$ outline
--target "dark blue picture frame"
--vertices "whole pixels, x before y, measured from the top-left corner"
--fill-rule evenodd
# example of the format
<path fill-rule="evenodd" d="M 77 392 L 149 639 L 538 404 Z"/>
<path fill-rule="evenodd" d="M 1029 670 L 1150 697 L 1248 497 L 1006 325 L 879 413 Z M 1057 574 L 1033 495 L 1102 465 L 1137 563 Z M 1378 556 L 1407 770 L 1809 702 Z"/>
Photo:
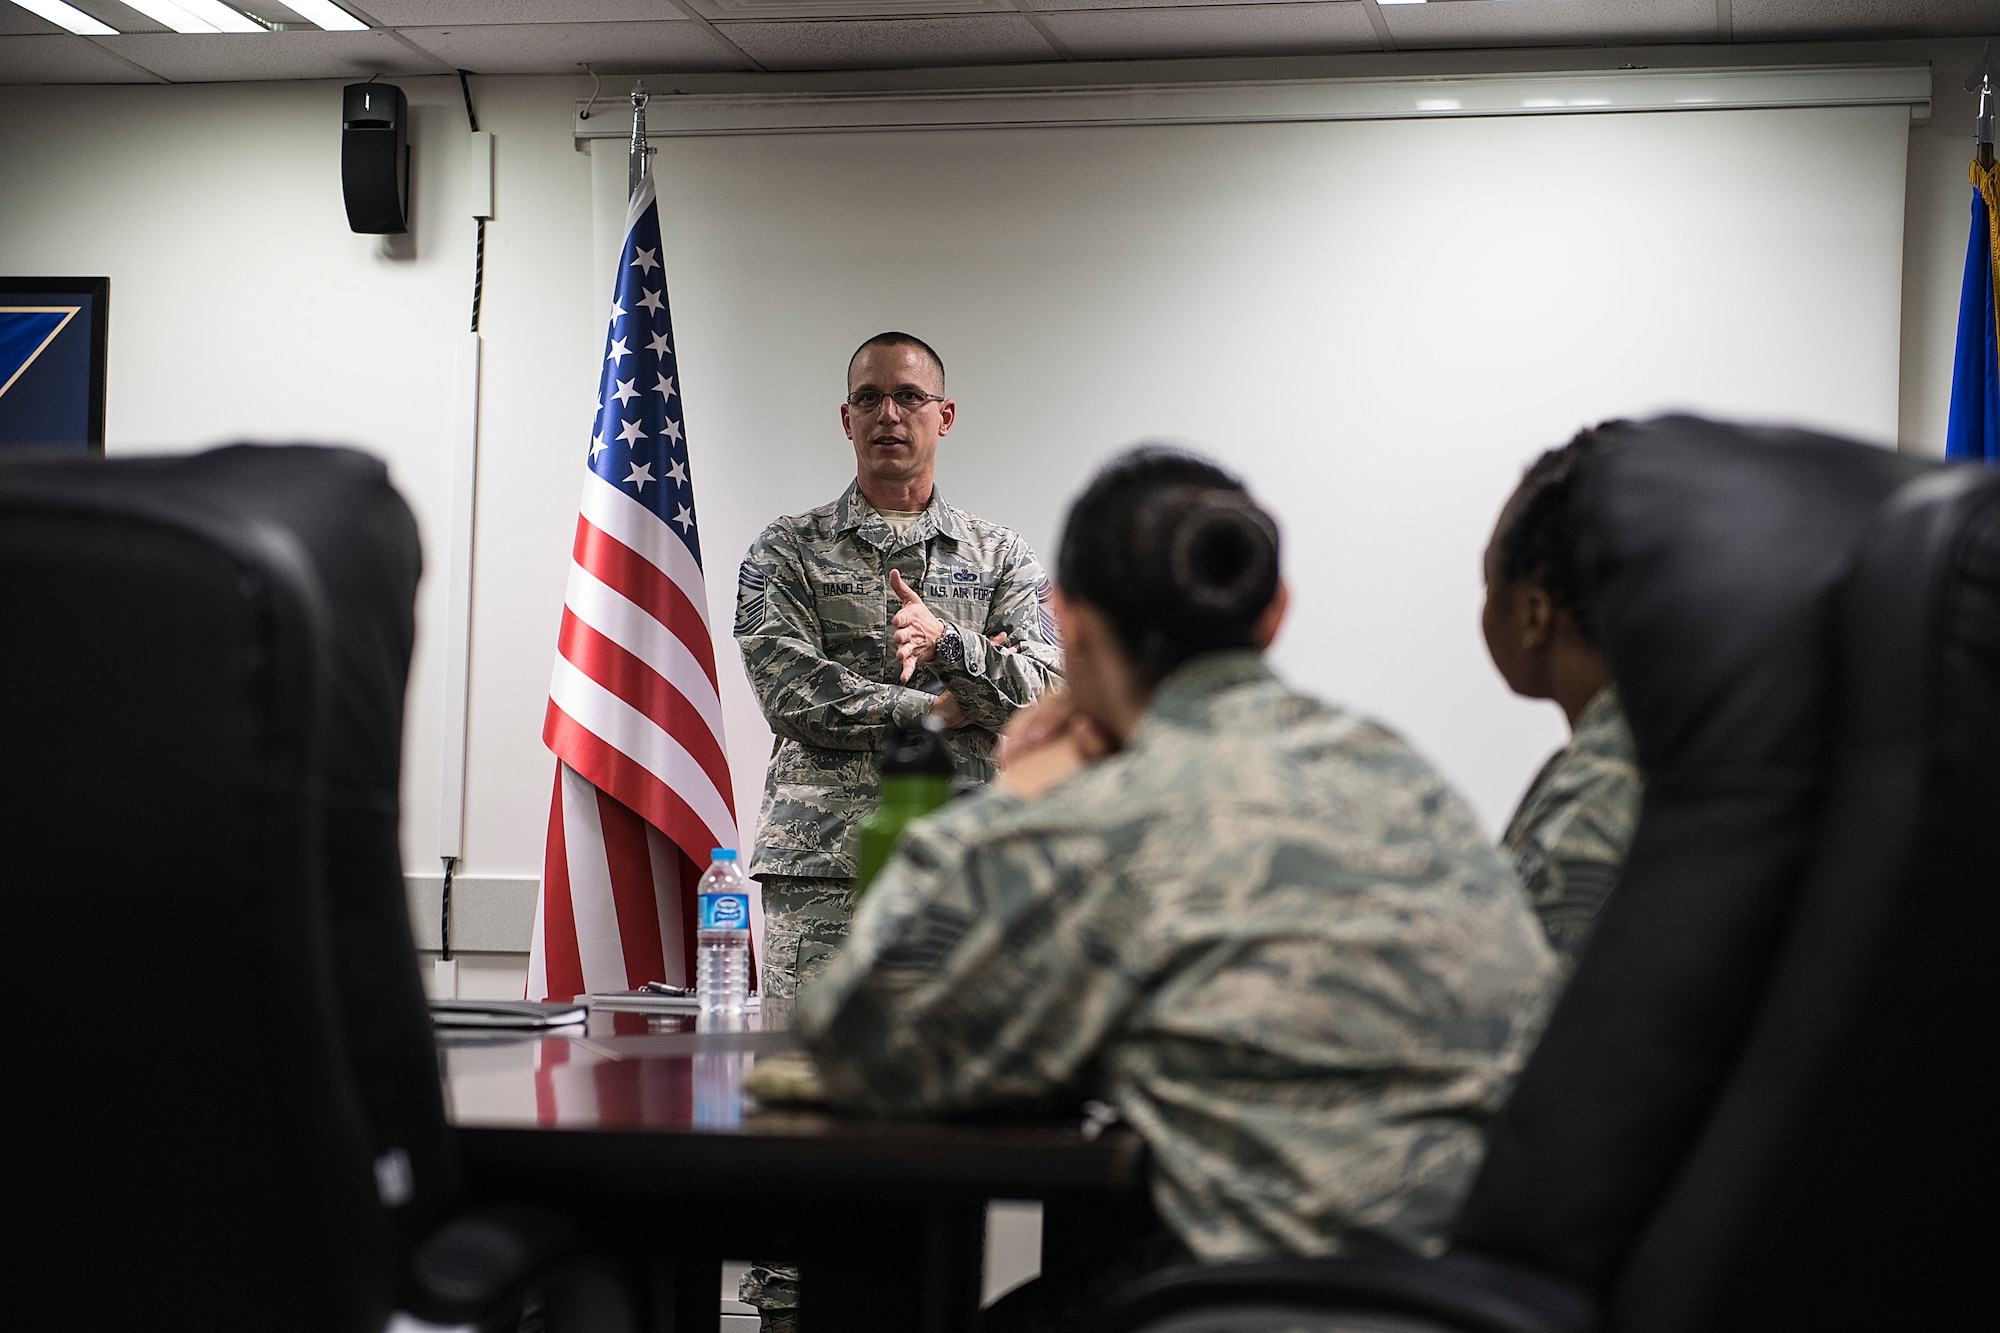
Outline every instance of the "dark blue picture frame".
<path fill-rule="evenodd" d="M 19 447 L 64 449 L 101 454 L 104 450 L 109 277 L 0 277 L 0 449 Z"/>

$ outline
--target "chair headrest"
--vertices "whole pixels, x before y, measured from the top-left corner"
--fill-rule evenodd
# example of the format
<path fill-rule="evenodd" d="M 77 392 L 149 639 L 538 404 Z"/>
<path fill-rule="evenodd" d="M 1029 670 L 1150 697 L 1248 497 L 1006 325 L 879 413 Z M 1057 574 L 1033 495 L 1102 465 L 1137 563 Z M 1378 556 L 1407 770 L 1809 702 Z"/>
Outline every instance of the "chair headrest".
<path fill-rule="evenodd" d="M 272 533 L 307 562 L 323 600 L 330 665 L 327 776 L 336 793 L 392 809 L 399 782 L 405 677 L 414 637 L 413 596 L 421 565 L 415 522 L 380 460 L 355 450 L 306 445 L 234 445 L 189 455 L 149 455 L 107 459 L 52 455 L 7 461 L 5 490 L 18 498 L 131 508 L 204 522 L 216 531 Z"/>
<path fill-rule="evenodd" d="M 1813 763 L 1825 741 L 1820 722 L 1829 703 L 1833 591 L 1851 567 L 1862 533 L 1888 494 L 1926 464 L 1880 449 L 1798 430 L 1734 425 L 1685 416 L 1673 416 L 1605 428 L 1584 486 L 1585 576 L 1593 589 L 1600 634 L 1632 726 L 1649 790 L 1674 791 L 1680 782 L 1714 782 L 1749 768 Z"/>
<path fill-rule="evenodd" d="M 1583 574 L 1592 590 L 1599 640 L 1609 658 L 1638 748 L 1645 787 L 1641 821 L 1621 879 L 1526 1071 L 1489 1137 L 1489 1155 L 1460 1226 L 1459 1242 L 1538 1263 L 1600 1293 L 1687 1153 L 1753 1015 L 1813 827 L 1830 742 L 1838 591 L 1877 512 L 1897 487 L 1929 465 L 1880 449 L 1797 430 L 1751 427 L 1676 416 L 1604 427 L 1582 487 Z"/>

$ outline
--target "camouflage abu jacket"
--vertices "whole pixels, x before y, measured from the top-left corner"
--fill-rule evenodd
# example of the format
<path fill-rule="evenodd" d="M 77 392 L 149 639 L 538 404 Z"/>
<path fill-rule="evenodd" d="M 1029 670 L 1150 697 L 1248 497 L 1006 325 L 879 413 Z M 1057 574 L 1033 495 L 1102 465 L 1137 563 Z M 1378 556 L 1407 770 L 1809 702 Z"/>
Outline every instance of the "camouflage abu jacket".
<path fill-rule="evenodd" d="M 961 780 L 990 782 L 994 741 L 1009 717 L 1060 676 L 1060 654 L 1046 606 L 1047 581 L 1032 552 L 1016 534 L 947 504 L 935 488 L 928 508 L 901 539 L 851 484 L 837 502 L 773 522 L 754 542 L 741 567 L 735 632 L 749 679 L 775 735 L 750 873 L 846 877 L 854 875 L 852 830 L 876 801 L 878 752 L 894 727 L 916 724 L 942 690 L 951 690 L 971 724 L 946 736 Z M 889 626 L 900 605 L 887 582 L 892 567 L 938 617 L 961 628 L 966 660 L 961 670 L 935 660 L 904 685 Z"/>
<path fill-rule="evenodd" d="M 1516 880 L 1461 800 L 1420 756 L 1384 728 L 1287 689 L 1252 652 L 1198 658 L 1162 684 L 1127 749 L 1027 802 L 995 787 L 916 822 L 856 913 L 846 948 L 799 998 L 802 1031 L 835 1106 L 911 1116 L 1013 1104 L 1073 1106 L 1088 1096 L 1112 1103 L 1150 1144 L 1155 1206 L 1202 1261 L 1323 1254 L 1372 1245 L 1434 1251 L 1457 1214 L 1483 1152 L 1482 1125 L 1502 1101 L 1540 1024 L 1553 959 Z"/>
<path fill-rule="evenodd" d="M 1566 962 L 1574 963 L 1618 879 L 1637 826 L 1642 790 L 1634 743 L 1614 686 L 1606 684 L 1580 714 L 1570 743 L 1545 761 L 1501 837 L 1550 940 Z"/>

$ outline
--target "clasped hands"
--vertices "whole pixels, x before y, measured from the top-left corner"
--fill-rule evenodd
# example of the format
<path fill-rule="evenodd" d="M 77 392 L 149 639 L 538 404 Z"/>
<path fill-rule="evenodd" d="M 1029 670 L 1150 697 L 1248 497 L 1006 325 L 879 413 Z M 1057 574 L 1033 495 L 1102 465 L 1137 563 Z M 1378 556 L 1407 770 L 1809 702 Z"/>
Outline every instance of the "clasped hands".
<path fill-rule="evenodd" d="M 1108 757 L 1121 747 L 1097 722 L 1076 708 L 1067 692 L 1052 690 L 1016 713 L 1002 733 L 995 757 L 1000 767 L 999 786 L 1021 797 L 1033 798 L 1077 772 Z"/>

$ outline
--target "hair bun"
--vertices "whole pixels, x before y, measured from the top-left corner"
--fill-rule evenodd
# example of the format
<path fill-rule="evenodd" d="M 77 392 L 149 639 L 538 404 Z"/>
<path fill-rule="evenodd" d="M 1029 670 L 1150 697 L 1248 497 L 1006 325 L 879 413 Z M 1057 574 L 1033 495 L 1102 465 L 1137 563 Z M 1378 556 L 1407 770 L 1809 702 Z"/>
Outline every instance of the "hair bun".
<path fill-rule="evenodd" d="M 1242 481 L 1205 459 L 1175 448 L 1145 444 L 1107 463 L 1073 504 L 1065 524 L 1057 572 L 1064 594 L 1105 614 L 1141 679 L 1151 685 L 1200 653 L 1260 647 L 1257 629 L 1278 591 L 1281 541 L 1276 524 L 1246 493 Z"/>
<path fill-rule="evenodd" d="M 1277 536 L 1270 519 L 1242 493 L 1212 491 L 1187 497 L 1186 507 L 1177 515 L 1167 542 L 1167 575 L 1174 602 L 1194 619 L 1205 621 L 1237 621 L 1258 615 L 1268 606 L 1276 588 L 1278 559 Z"/>

